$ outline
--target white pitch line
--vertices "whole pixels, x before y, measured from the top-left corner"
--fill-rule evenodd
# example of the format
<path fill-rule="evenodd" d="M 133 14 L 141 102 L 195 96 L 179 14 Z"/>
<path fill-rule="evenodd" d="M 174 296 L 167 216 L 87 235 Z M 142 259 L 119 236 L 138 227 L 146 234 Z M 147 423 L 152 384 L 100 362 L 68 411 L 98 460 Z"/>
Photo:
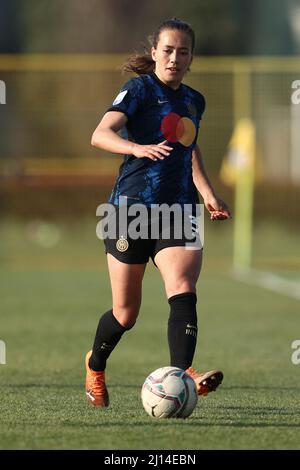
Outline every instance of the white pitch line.
<path fill-rule="evenodd" d="M 253 269 L 235 269 L 233 273 L 233 277 L 235 280 L 258 286 L 275 292 L 284 295 L 300 300 L 300 281 L 288 280 L 272 273 Z"/>

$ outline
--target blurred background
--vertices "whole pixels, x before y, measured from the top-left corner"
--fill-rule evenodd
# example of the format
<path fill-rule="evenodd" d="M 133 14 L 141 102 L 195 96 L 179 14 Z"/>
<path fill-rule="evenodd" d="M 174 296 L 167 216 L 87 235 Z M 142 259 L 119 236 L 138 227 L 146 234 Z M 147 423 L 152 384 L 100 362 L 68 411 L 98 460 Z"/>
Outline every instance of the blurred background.
<path fill-rule="evenodd" d="M 299 373 L 291 358 L 291 345 L 299 333 L 300 263 L 299 233 L 300 219 L 300 105 L 292 103 L 293 83 L 300 79 L 300 0 L 44 0 L 0 0 L 0 339 L 6 343 L 6 366 L 0 364 L 1 448 L 120 448 L 204 448 L 299 448 Z M 158 270 L 149 262 L 143 287 L 143 301 L 138 324 L 110 359 L 108 375 L 112 406 L 108 413 L 98 414 L 87 408 L 84 396 L 84 354 L 90 349 L 100 314 L 111 308 L 111 295 L 103 244 L 96 236 L 96 207 L 107 200 L 123 158 L 90 147 L 92 132 L 129 76 L 120 73 L 121 64 L 134 50 L 142 51 L 148 37 L 162 21 L 173 16 L 190 22 L 196 33 L 195 58 L 184 82 L 205 94 L 207 107 L 201 123 L 199 142 L 207 170 L 217 192 L 229 205 L 233 213 L 233 220 L 212 223 L 205 214 L 205 259 L 198 286 L 199 338 L 194 366 L 203 370 L 221 367 L 227 377 L 219 392 L 200 405 L 182 434 L 175 422 L 150 426 L 139 403 L 140 386 L 149 372 L 168 363 L 166 336 L 167 302 Z"/>

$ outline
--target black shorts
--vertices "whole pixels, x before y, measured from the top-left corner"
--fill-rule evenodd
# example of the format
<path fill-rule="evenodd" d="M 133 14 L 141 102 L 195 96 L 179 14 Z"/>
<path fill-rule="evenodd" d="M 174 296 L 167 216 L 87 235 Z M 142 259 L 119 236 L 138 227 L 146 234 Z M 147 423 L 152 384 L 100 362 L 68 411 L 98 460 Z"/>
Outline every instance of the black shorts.
<path fill-rule="evenodd" d="M 148 262 L 150 257 L 155 265 L 154 258 L 159 251 L 167 247 L 184 246 L 188 249 L 200 250 L 202 247 L 197 220 L 195 216 L 181 211 L 181 220 L 171 215 L 167 217 L 161 215 L 153 214 L 149 208 L 147 211 L 147 216 L 140 219 L 140 223 L 137 223 L 137 218 L 126 213 L 126 219 L 125 224 L 121 225 L 119 217 L 121 208 L 115 207 L 115 215 L 107 218 L 106 222 L 103 226 L 104 231 L 110 233 L 104 238 L 105 250 L 105 254 L 109 253 L 122 262 L 128 264 L 144 264 Z M 132 225 L 137 229 L 132 237 Z M 136 237 L 138 231 L 142 236 Z M 147 238 L 144 237 L 147 232 Z"/>

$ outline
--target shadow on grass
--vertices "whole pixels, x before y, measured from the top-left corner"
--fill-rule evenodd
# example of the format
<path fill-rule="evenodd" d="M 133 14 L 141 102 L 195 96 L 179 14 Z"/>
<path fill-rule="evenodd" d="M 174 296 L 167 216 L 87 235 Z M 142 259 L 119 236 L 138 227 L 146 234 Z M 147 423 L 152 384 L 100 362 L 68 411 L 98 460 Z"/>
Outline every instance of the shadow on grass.
<path fill-rule="evenodd" d="M 64 384 L 66 383 L 30 383 L 24 384 L 16 383 L 1 385 L 1 389 L 24 389 L 37 388 L 58 389 L 70 388 L 75 389 L 84 389 L 85 377 L 81 383 L 70 383 Z M 119 388 L 126 389 L 134 389 L 139 390 L 142 386 L 142 382 L 140 385 L 112 384 L 108 384 L 109 389 Z"/>
<path fill-rule="evenodd" d="M 253 391 L 262 390 L 275 390 L 279 392 L 282 391 L 296 391 L 300 392 L 300 387 L 296 387 L 268 386 L 258 386 L 252 385 L 254 386 L 241 386 L 237 385 L 229 386 L 223 386 L 222 384 L 222 390 L 226 390 L 230 391 L 234 390 L 255 390 Z"/>
<path fill-rule="evenodd" d="M 143 427 L 147 426 L 152 428 L 154 426 L 164 427 L 176 425 L 185 426 L 189 428 L 194 427 L 202 427 L 216 428 L 218 427 L 241 428 L 293 428 L 300 429 L 300 423 L 284 423 L 278 422 L 268 423 L 262 422 L 248 423 L 241 421 L 230 422 L 226 423 L 222 422 L 210 422 L 212 421 L 201 422 L 202 418 L 193 418 L 193 420 L 188 420 L 178 419 L 165 420 L 154 420 L 150 422 L 142 420 L 139 422 L 125 422 L 123 421 L 99 423 L 87 423 L 80 421 L 69 423 L 64 423 L 65 426 L 70 427 L 98 428 L 122 427 Z"/>
<path fill-rule="evenodd" d="M 60 383 L 62 382 L 50 383 L 14 383 L 5 385 L 1 385 L 1 389 L 10 388 L 16 388 L 21 389 L 32 388 L 65 389 L 63 388 L 81 389 L 84 385 L 85 379 L 83 378 L 82 382 L 70 383 Z M 222 385 L 219 391 L 224 391 L 251 390 L 256 391 L 273 390 L 277 392 L 284 391 L 300 392 L 300 387 L 289 387 L 267 386 L 259 387 L 261 386 L 231 386 L 229 387 Z M 111 389 L 119 388 L 126 389 L 134 389 L 138 390 L 142 387 L 142 383 L 138 385 L 123 384 L 117 383 L 108 383 L 108 388 Z"/>

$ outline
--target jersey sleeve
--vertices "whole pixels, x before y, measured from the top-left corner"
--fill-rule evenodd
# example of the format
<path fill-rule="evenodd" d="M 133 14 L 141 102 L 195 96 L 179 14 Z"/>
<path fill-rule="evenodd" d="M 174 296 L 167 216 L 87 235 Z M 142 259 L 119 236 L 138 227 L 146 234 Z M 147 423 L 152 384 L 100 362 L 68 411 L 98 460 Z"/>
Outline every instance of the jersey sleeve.
<path fill-rule="evenodd" d="M 198 119 L 200 125 L 200 120 L 201 120 L 205 110 L 206 104 L 205 98 L 201 93 L 197 92 L 195 102 L 196 104 Z"/>
<path fill-rule="evenodd" d="M 145 86 L 143 81 L 141 77 L 137 77 L 130 80 L 123 86 L 114 100 L 112 104 L 106 111 L 118 111 L 123 113 L 129 118 L 131 118 L 141 106 L 145 99 Z"/>

